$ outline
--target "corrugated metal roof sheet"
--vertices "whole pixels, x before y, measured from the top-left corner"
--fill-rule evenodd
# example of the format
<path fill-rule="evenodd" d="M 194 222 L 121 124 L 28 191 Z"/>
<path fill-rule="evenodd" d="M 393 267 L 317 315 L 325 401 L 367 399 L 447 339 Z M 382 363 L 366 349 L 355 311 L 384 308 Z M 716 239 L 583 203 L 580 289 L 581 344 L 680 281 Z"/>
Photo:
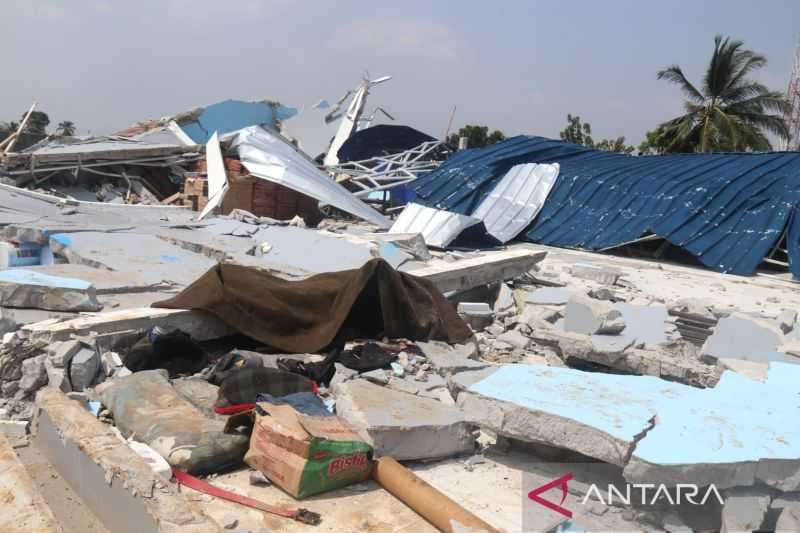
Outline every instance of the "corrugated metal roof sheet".
<path fill-rule="evenodd" d="M 445 248 L 466 229 L 480 223 L 478 219 L 467 216 L 423 206 L 415 203 L 410 203 L 406 207 L 396 220 L 388 233 L 420 233 L 428 246 Z"/>
<path fill-rule="evenodd" d="M 329 177 L 313 164 L 307 157 L 281 138 L 258 126 L 252 126 L 238 131 L 232 146 L 237 149 L 242 163 L 253 176 L 282 185 L 354 215 L 387 229 L 391 224 L 389 220 Z"/>
<path fill-rule="evenodd" d="M 471 214 L 504 174 L 515 165 L 523 163 L 560 163 L 560 172 L 552 191 L 539 214 L 525 234 L 527 240 L 545 244 L 594 250 L 618 245 L 652 232 L 695 255 L 704 264 L 716 270 L 751 275 L 791 221 L 788 243 L 791 268 L 795 277 L 800 277 L 800 218 L 795 214 L 800 203 L 800 153 L 784 152 L 749 154 L 691 154 L 638 157 L 594 150 L 581 146 L 539 137 L 518 136 L 483 149 L 459 152 L 434 172 L 420 178 L 413 185 L 419 203 L 463 214 Z"/>
<path fill-rule="evenodd" d="M 483 221 L 489 234 L 504 243 L 519 235 L 533 220 L 542 207 L 558 176 L 559 164 L 539 164 L 529 163 L 512 167 L 471 215 Z"/>

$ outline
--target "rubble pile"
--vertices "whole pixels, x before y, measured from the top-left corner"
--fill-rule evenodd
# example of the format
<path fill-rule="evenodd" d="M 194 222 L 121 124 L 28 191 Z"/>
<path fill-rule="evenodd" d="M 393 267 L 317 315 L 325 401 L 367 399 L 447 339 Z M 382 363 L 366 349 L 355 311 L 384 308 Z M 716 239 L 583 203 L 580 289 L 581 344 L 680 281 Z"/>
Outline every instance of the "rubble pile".
<path fill-rule="evenodd" d="M 558 188 L 559 163 L 529 162 L 506 168 L 473 215 L 413 204 L 393 222 L 363 191 L 399 190 L 412 182 L 401 168 L 439 172 L 432 152 L 457 163 L 467 157 L 423 137 L 424 151 L 411 138 L 389 156 L 373 146 L 390 130 L 361 135 L 363 146 L 334 139 L 346 151 L 325 154 L 332 167 L 322 167 L 279 132 L 292 110 L 274 102 L 225 102 L 156 121 L 146 121 L 106 138 L 49 140 L 4 158 L 2 170 L 14 184 L 0 184 L 0 431 L 25 447 L 29 422 L 33 437 L 88 502 L 101 481 L 119 501 L 144 495 L 140 520 L 206 530 L 229 528 L 334 522 L 331 530 L 353 530 L 378 522 L 396 530 L 410 514 L 421 527 L 463 521 L 491 531 L 580 527 L 597 530 L 769 530 L 797 519 L 800 488 L 800 432 L 790 421 L 800 406 L 800 297 L 792 281 L 772 274 L 740 279 L 694 267 L 513 242 L 547 207 L 548 194 Z M 595 483 L 663 487 L 663 501 L 575 501 Z M 559 485 L 573 515 L 570 523 L 546 504 L 519 512 L 519 497 Z M 702 505 L 671 500 L 687 484 L 720 497 Z M 370 514 L 346 525 L 347 504 L 359 497 Z M 96 510 L 112 530 L 122 524 L 123 514 Z M 364 159 L 343 156 L 359 146 Z M 363 93 L 382 79 L 360 85 Z"/>

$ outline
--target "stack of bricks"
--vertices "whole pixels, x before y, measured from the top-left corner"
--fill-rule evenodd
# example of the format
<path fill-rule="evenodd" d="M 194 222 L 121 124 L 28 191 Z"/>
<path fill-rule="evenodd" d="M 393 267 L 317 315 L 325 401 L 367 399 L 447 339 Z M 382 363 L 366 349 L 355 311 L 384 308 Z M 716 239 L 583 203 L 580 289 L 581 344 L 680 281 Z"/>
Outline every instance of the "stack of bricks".
<path fill-rule="evenodd" d="M 296 191 L 268 181 L 250 176 L 239 160 L 232 158 L 224 158 L 229 185 L 229 189 L 225 196 L 221 208 L 221 214 L 228 214 L 234 209 L 243 209 L 257 216 L 262 216 L 282 220 L 289 220 L 298 215 L 311 225 L 316 225 L 322 218 L 318 208 L 318 202 L 314 199 Z M 201 210 L 207 202 L 207 181 L 202 178 L 187 177 L 184 186 L 184 204 L 195 210 Z M 206 160 L 199 160 L 195 169 L 198 174 L 206 174 Z"/>

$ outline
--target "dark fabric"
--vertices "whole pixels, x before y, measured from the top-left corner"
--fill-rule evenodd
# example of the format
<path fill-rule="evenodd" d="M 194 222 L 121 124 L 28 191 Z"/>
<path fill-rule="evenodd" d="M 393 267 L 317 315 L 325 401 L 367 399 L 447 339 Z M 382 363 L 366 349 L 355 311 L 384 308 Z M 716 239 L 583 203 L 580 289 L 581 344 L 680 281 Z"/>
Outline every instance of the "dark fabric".
<path fill-rule="evenodd" d="M 255 403 L 258 394 L 268 394 L 278 397 L 298 392 L 316 392 L 316 385 L 312 381 L 300 375 L 276 369 L 261 367 L 263 368 L 245 368 L 232 373 L 220 385 L 215 407 L 228 407 L 241 404 L 250 404 Z"/>
<path fill-rule="evenodd" d="M 396 271 L 382 259 L 372 259 L 359 269 L 316 275 L 300 281 L 287 281 L 254 268 L 230 264 L 218 264 L 172 299 L 153 303 L 154 307 L 207 310 L 238 331 L 275 348 L 291 353 L 314 353 L 326 347 L 336 339 L 338 343 L 355 338 L 375 338 L 381 336 L 414 340 L 439 340 L 451 343 L 463 343 L 472 336 L 470 329 L 457 314 L 455 308 L 430 281 Z"/>
<path fill-rule="evenodd" d="M 209 383 L 216 385 L 220 385 L 223 381 L 233 373 L 244 368 L 252 368 L 263 367 L 263 359 L 256 353 L 234 349 L 230 352 L 222 356 L 214 365 L 208 379 Z"/>
<path fill-rule="evenodd" d="M 325 358 L 325 360 L 318 362 L 308 363 L 298 360 L 287 358 L 278 358 L 277 365 L 279 369 L 306 377 L 319 384 L 328 385 L 335 374 L 335 364 L 336 356 L 334 353 Z"/>
<path fill-rule="evenodd" d="M 360 372 L 366 372 L 377 369 L 386 368 L 397 359 L 397 355 L 375 343 L 371 342 L 355 346 L 352 350 L 344 350 L 339 354 L 338 361 L 348 368 Z"/>
<path fill-rule="evenodd" d="M 350 136 L 342 145 L 336 154 L 341 162 L 357 161 L 374 157 L 402 152 L 420 145 L 425 142 L 436 140 L 432 137 L 411 127 L 400 125 L 376 125 L 357 132 Z"/>
<path fill-rule="evenodd" d="M 177 329 L 160 335 L 154 335 L 150 332 L 137 341 L 130 350 L 122 355 L 123 365 L 133 372 L 137 372 L 145 370 L 166 369 L 170 378 L 194 374 L 205 368 L 208 363 L 208 358 L 203 349 L 186 333 Z"/>
<path fill-rule="evenodd" d="M 290 394 L 282 397 L 277 397 L 267 394 L 259 394 L 257 397 L 257 402 L 266 402 L 275 405 L 289 405 L 299 412 L 311 416 L 336 416 L 329 411 L 320 397 L 315 394 L 306 392 Z M 262 416 L 267 415 L 267 413 L 257 405 L 255 410 Z"/>
<path fill-rule="evenodd" d="M 397 359 L 397 355 L 383 348 L 376 343 L 367 343 L 362 345 L 358 345 L 351 350 L 332 349 L 328 356 L 323 361 L 310 363 L 287 358 L 280 358 L 277 363 L 279 368 L 286 371 L 302 375 L 320 384 L 328 385 L 335 374 L 335 363 L 339 362 L 350 369 L 360 372 L 365 372 L 388 367 L 391 363 Z"/>

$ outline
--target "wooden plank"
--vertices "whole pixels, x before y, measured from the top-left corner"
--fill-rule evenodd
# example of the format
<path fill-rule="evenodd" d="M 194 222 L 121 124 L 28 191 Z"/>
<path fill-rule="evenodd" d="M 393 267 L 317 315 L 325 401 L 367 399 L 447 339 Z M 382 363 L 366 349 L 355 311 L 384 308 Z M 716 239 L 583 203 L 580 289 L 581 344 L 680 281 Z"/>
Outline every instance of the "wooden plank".
<path fill-rule="evenodd" d="M 163 205 L 169 205 L 175 203 L 183 199 L 183 195 L 180 191 L 162 200 L 161 203 Z"/>
<path fill-rule="evenodd" d="M 22 132 L 28 121 L 38 102 L 34 101 L 32 105 L 26 114 L 15 133 L 13 138 L 4 150 L 4 155 L 10 152 Z"/>
<path fill-rule="evenodd" d="M 431 280 L 442 293 L 465 290 L 490 283 L 515 278 L 527 272 L 537 263 L 543 260 L 548 252 L 536 250 L 527 248 L 519 248 L 506 250 L 499 252 L 493 252 L 480 256 L 422 268 L 408 272 L 409 274 Z"/>

